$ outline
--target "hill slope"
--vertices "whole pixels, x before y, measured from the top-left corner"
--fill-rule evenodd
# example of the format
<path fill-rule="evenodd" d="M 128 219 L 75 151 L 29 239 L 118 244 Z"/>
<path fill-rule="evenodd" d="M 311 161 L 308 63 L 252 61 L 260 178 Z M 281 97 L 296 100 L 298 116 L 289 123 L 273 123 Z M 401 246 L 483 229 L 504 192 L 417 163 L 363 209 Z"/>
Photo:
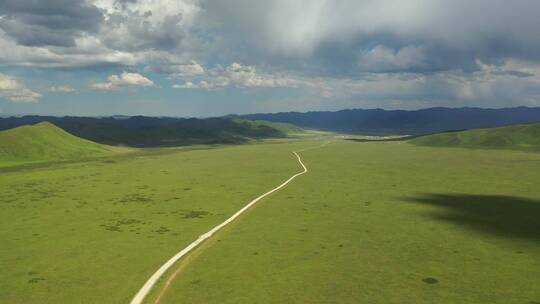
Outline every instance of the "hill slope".
<path fill-rule="evenodd" d="M 429 146 L 454 147 L 481 148 L 495 148 L 518 149 L 540 149 L 540 123 L 538 124 L 516 125 L 504 127 L 483 129 L 475 129 L 457 132 L 442 133 L 419 137 L 410 141 L 413 144 Z"/>
<path fill-rule="evenodd" d="M 95 142 L 112 145 L 124 145 L 138 147 L 180 146 L 182 145 L 203 144 L 242 143 L 252 139 L 286 137 L 289 132 L 298 129 L 288 124 L 265 122 L 256 122 L 226 118 L 187 119 L 175 118 L 164 118 L 137 116 L 126 118 L 107 117 L 103 118 L 81 117 L 58 117 L 27 116 L 0 119 L 0 130 L 21 125 L 38 123 L 45 120 L 50 121 L 73 135 Z"/>
<path fill-rule="evenodd" d="M 234 119 L 234 121 L 238 123 L 242 123 L 256 127 L 268 127 L 277 130 L 287 136 L 292 135 L 305 133 L 305 130 L 302 129 L 293 124 L 289 123 L 275 122 L 260 120 L 252 120 Z"/>
<path fill-rule="evenodd" d="M 35 125 L 23 126 L 0 132 L 0 160 L 7 161 L 29 161 L 52 160 L 69 159 L 99 155 L 112 151 L 113 148 L 104 146 L 93 142 L 76 137 L 48 122 L 42 122 Z"/>
<path fill-rule="evenodd" d="M 253 114 L 237 116 L 245 119 L 292 123 L 300 127 L 345 132 L 419 135 L 454 130 L 460 130 L 476 128 L 488 128 L 519 124 L 540 122 L 540 107 L 532 108 L 523 107 L 496 109 L 466 108 L 442 108 L 438 107 L 411 111 L 399 110 L 365 109 L 353 109 L 334 112 L 309 112 L 305 113 L 289 112 L 270 114 Z"/>

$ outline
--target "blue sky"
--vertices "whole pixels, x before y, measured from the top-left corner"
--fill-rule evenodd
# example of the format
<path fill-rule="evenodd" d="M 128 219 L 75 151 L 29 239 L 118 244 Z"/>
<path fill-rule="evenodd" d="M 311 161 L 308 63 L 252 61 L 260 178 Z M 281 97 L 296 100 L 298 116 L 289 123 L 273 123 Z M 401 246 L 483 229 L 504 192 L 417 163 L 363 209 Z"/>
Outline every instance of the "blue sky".
<path fill-rule="evenodd" d="M 0 115 L 27 114 L 54 115 L 101 115 L 212 116 L 236 113 L 325 110 L 352 108 L 412 109 L 439 106 L 455 107 L 472 106 L 496 108 L 522 105 L 540 107 L 540 2 L 531 0 L 504 1 L 500 0 L 411 0 L 407 1 L 343 0 L 276 0 L 272 1 L 246 0 L 48 0 L 34 1 L 0 0 Z"/>

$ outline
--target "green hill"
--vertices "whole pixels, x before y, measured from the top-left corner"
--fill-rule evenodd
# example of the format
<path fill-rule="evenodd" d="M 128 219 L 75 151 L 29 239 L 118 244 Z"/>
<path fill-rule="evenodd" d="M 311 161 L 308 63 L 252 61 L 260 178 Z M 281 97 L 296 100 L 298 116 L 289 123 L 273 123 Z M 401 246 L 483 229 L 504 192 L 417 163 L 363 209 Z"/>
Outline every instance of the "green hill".
<path fill-rule="evenodd" d="M 273 138 L 286 137 L 284 133 L 274 128 L 264 125 L 257 125 L 248 121 L 236 121 L 229 119 L 216 118 L 200 119 L 174 119 L 170 121 L 153 118 L 141 118 L 135 117 L 128 120 L 108 122 L 98 122 L 92 121 L 85 123 L 59 124 L 71 133 L 94 142 L 111 145 L 125 145 L 133 147 L 169 147 L 202 144 L 237 144 L 246 143 L 253 139 Z"/>
<path fill-rule="evenodd" d="M 117 148 L 102 145 L 74 136 L 48 122 L 42 122 L 35 125 L 23 126 L 3 131 L 0 132 L 0 160 L 5 162 L 14 161 L 33 161 L 56 160 L 70 159 L 101 155 L 111 152 Z"/>
<path fill-rule="evenodd" d="M 305 133 L 305 130 L 293 124 L 289 123 L 277 122 L 273 122 L 262 120 L 251 120 L 235 119 L 234 121 L 238 123 L 243 123 L 253 127 L 268 127 L 277 130 L 283 134 L 287 136 L 291 136 L 292 135 Z"/>
<path fill-rule="evenodd" d="M 525 149 L 534 150 L 540 150 L 540 124 L 536 124 L 514 125 L 510 126 L 484 129 L 473 129 L 464 131 L 443 133 L 419 137 L 412 140 L 410 142 L 417 145 L 429 146 L 452 147 L 479 148 Z"/>
<path fill-rule="evenodd" d="M 26 116 L 20 117 L 0 118 L 0 130 L 5 130 L 19 126 L 30 125 L 45 121 L 49 121 L 64 130 L 78 137 L 97 143 L 115 146 L 148 147 L 169 147 L 202 144 L 233 144 L 246 143 L 253 139 L 280 138 L 303 133 L 303 130 L 291 124 L 228 118 L 182 118 L 137 116 L 131 117 L 63 117 L 41 116 Z"/>

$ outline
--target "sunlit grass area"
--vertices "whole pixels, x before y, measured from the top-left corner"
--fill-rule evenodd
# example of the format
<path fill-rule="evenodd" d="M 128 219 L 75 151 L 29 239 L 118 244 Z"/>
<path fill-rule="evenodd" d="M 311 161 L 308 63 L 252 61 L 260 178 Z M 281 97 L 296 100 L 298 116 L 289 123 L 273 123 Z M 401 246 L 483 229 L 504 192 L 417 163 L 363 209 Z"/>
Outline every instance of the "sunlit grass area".
<path fill-rule="evenodd" d="M 233 213 L 248 201 L 280 183 L 299 169 L 291 150 L 312 144 L 308 142 L 274 142 L 237 146 L 223 146 L 141 150 L 137 152 L 85 161 L 62 162 L 0 168 L 0 260 L 2 271 L 0 275 L 0 303 L 72 303 L 83 299 L 88 303 L 126 303 L 157 267 L 182 248 Z"/>
<path fill-rule="evenodd" d="M 311 171 L 289 187 L 274 195 L 217 236 L 178 266 L 181 270 L 162 296 L 161 303 L 254 303 L 264 299 L 264 303 L 534 303 L 539 300 L 540 268 L 537 259 L 540 253 L 540 189 L 536 184 L 540 177 L 540 154 L 509 151 L 418 147 L 402 142 L 380 143 L 362 143 L 347 141 L 335 141 L 327 147 L 303 152 L 302 157 Z"/>

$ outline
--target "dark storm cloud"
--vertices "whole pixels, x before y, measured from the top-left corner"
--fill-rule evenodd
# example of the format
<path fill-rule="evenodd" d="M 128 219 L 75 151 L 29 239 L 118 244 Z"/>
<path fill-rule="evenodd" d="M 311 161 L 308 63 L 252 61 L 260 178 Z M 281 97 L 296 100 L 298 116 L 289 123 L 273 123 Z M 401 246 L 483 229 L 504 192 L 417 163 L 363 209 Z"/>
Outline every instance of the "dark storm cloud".
<path fill-rule="evenodd" d="M 325 71 L 331 74 L 362 72 L 411 72 L 428 73 L 453 69 L 472 71 L 478 70 L 477 60 L 492 64 L 500 64 L 510 58 L 540 62 L 540 1 L 528 0 L 507 1 L 503 0 L 444 1 L 440 0 L 383 1 L 365 0 L 352 0 L 330 1 L 321 0 L 271 1 L 226 0 L 222 1 L 204 1 L 208 19 L 219 22 L 218 31 L 229 37 L 228 41 L 251 46 L 235 50 L 238 57 L 266 58 L 286 65 L 300 61 L 304 64 L 319 65 L 318 71 Z"/>
<path fill-rule="evenodd" d="M 0 21 L 0 28 L 19 44 L 27 46 L 61 46 L 65 47 L 74 46 L 74 39 L 83 32 L 93 32 L 97 30 L 103 18 L 102 12 L 96 7 L 83 0 L 61 0 L 39 1 L 2 0 L 0 3 L 0 14 L 3 18 Z"/>
<path fill-rule="evenodd" d="M 276 0 L 272 1 L 254 0 L 207 0 L 157 1 L 117 0 L 103 1 L 99 9 L 91 1 L 77 0 L 47 0 L 38 1 L 0 0 L 0 28 L 19 45 L 75 47 L 75 38 L 86 32 L 103 46 L 113 51 L 133 53 L 149 50 L 158 50 L 188 61 L 192 59 L 224 63 L 239 62 L 246 64 L 278 67 L 307 75 L 349 77 L 364 73 L 431 73 L 457 69 L 470 72 L 479 70 L 478 61 L 501 66 L 507 59 L 517 59 L 540 63 L 540 0 L 456 0 L 452 1 L 434 0 L 388 0 L 384 1 L 366 0 Z M 192 54 L 203 54 L 208 58 L 193 58 Z"/>

